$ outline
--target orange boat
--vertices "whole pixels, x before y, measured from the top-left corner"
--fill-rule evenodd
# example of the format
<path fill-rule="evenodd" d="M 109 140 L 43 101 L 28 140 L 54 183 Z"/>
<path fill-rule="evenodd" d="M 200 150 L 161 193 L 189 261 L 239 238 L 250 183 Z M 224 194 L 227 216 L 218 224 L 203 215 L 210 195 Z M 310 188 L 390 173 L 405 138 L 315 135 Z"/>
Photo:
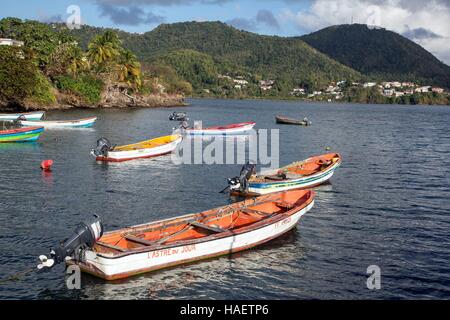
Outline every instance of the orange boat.
<path fill-rule="evenodd" d="M 52 252 L 51 259 L 41 255 L 42 264 L 40 268 L 53 266 L 54 261 L 78 265 L 82 271 L 107 280 L 114 280 L 198 260 L 229 254 L 251 248 L 280 236 L 295 227 L 300 218 L 313 207 L 315 193 L 310 190 L 297 190 L 277 193 L 246 200 L 207 211 L 135 226 L 102 234 L 101 224 L 100 220 L 81 226 L 72 237 Z M 69 258 L 65 257 L 72 252 Z"/>

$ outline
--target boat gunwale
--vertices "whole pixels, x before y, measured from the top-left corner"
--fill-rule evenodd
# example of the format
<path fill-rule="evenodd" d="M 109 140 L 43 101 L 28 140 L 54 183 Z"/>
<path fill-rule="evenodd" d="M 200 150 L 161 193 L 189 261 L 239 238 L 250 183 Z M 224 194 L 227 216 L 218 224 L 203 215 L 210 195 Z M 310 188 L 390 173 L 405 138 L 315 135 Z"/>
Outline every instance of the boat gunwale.
<path fill-rule="evenodd" d="M 143 141 L 130 144 L 113 147 L 115 148 L 108 152 L 110 153 L 114 153 L 131 152 L 139 150 L 149 150 L 168 145 L 175 142 L 179 143 L 182 139 L 182 135 L 166 135 L 168 136 L 164 136 L 146 140 Z M 167 142 L 156 146 L 145 148 L 139 148 L 128 150 L 119 150 L 122 148 L 129 148 L 133 146 L 135 146 L 146 143 L 149 143 L 159 139 L 171 139 Z M 181 140 L 178 142 L 176 141 Z"/>
<path fill-rule="evenodd" d="M 243 123 L 238 123 L 225 125 L 219 126 L 215 126 L 204 128 L 192 128 L 184 129 L 188 132 L 195 131 L 212 131 L 217 130 L 224 131 L 228 130 L 237 129 L 252 125 L 253 126 L 257 125 L 256 124 L 256 122 L 241 122 Z"/>
<path fill-rule="evenodd" d="M 97 116 L 93 116 L 93 117 L 84 118 L 72 120 L 19 120 L 22 122 L 33 123 L 40 124 L 38 123 L 51 124 L 53 123 L 58 124 L 71 124 L 84 122 L 89 121 L 96 121 L 98 117 Z"/>
<path fill-rule="evenodd" d="M 40 126 L 35 126 L 33 127 L 29 126 L 31 127 L 24 127 L 12 129 L 4 130 L 0 130 L 0 136 L 5 135 L 5 136 L 9 135 L 22 134 L 30 133 L 30 134 L 34 133 L 38 133 L 44 131 L 44 127 Z"/>
<path fill-rule="evenodd" d="M 314 203 L 315 193 L 313 190 L 298 190 L 306 192 L 301 198 L 307 195 L 307 199 L 300 205 L 296 206 L 293 203 L 293 207 L 281 213 L 273 214 L 268 217 L 255 222 L 249 225 L 242 227 L 235 231 L 231 230 L 227 230 L 221 233 L 217 233 L 205 236 L 200 238 L 187 240 L 182 240 L 168 244 L 155 244 L 155 246 L 147 246 L 128 249 L 124 252 L 114 253 L 107 253 L 97 252 L 91 249 L 96 255 L 106 259 L 118 259 L 130 255 L 160 250 L 169 249 L 174 247 L 190 245 L 207 242 L 242 234 L 254 231 L 276 223 L 300 211 Z M 223 209 L 230 208 L 233 213 L 238 211 L 247 207 L 259 205 L 266 203 L 275 203 L 282 199 L 274 197 L 284 194 L 284 191 L 243 200 L 240 206 L 233 207 L 233 204 L 224 206 L 198 213 L 194 213 L 176 217 L 138 225 L 113 231 L 105 232 L 103 236 L 109 235 L 120 232 L 120 236 L 124 236 L 128 233 L 135 233 L 140 231 L 139 228 L 155 224 L 155 225 L 171 221 L 175 222 L 169 226 L 175 226 L 187 223 L 189 217 L 201 216 L 209 212 L 211 213 L 204 217 L 219 215 L 213 212 Z M 275 199 L 266 201 L 255 201 L 263 199 L 260 198 L 276 198 Z M 163 224 L 159 227 L 154 229 L 154 231 L 168 226 Z M 253 201 L 253 204 L 246 203 Z M 152 229 L 144 229 L 143 231 Z"/>

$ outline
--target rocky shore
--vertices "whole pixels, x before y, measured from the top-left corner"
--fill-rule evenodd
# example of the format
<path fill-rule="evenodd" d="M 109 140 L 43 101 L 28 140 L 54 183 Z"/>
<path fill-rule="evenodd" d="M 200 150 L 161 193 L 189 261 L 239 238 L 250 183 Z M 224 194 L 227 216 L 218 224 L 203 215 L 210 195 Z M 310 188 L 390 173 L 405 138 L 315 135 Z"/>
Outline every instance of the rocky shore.
<path fill-rule="evenodd" d="M 88 104 L 75 94 L 56 91 L 55 93 L 56 101 L 52 104 L 41 105 L 33 102 L 27 101 L 21 103 L 0 101 L 0 111 L 16 111 L 57 110 L 62 110 L 74 108 L 88 108 L 92 109 L 99 108 L 127 108 L 132 107 L 149 108 L 186 106 L 184 95 L 180 94 L 166 94 L 130 95 L 124 91 L 117 87 L 115 88 L 109 88 L 102 93 L 102 97 L 100 102 L 96 104 Z"/>

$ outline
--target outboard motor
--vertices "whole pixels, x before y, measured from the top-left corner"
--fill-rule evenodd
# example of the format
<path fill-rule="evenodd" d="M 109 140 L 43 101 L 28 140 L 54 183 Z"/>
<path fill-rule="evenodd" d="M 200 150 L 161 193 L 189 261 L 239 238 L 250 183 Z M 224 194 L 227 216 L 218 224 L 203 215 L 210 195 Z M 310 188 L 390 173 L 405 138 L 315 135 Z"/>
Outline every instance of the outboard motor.
<path fill-rule="evenodd" d="M 98 138 L 96 148 L 92 149 L 91 152 L 94 156 L 99 157 L 101 156 L 106 157 L 108 156 L 108 151 L 109 151 L 113 150 L 114 146 L 111 144 L 109 140 L 103 137 L 99 139 Z"/>
<path fill-rule="evenodd" d="M 24 115 L 20 115 L 18 118 L 13 121 L 13 123 L 15 126 L 19 126 L 21 125 L 21 121 L 26 121 L 26 117 Z"/>
<path fill-rule="evenodd" d="M 39 256 L 40 264 L 36 267 L 39 269 L 50 268 L 59 263 L 64 262 L 66 257 L 79 256 L 82 250 L 93 247 L 103 234 L 103 226 L 100 218 L 96 215 L 94 215 L 93 219 L 88 222 L 82 223 L 77 227 L 72 236 L 61 242 L 55 249 L 51 249 L 48 257 L 44 255 Z"/>
<path fill-rule="evenodd" d="M 180 121 L 178 122 L 188 121 L 187 114 L 184 112 L 173 112 L 173 114 L 169 116 L 169 120 L 172 121 Z"/>
<path fill-rule="evenodd" d="M 243 192 L 247 190 L 248 188 L 248 181 L 251 177 L 252 175 L 256 174 L 256 164 L 254 164 L 246 163 L 242 168 L 240 172 L 240 176 L 239 177 L 229 178 L 228 180 L 228 184 L 231 192 L 234 191 Z"/>

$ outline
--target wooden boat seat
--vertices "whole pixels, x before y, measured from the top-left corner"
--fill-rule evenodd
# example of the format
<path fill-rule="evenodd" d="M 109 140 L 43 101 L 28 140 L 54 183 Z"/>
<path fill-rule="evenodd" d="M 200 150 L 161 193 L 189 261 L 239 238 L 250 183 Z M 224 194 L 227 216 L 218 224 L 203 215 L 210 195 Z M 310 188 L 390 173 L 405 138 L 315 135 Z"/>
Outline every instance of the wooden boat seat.
<path fill-rule="evenodd" d="M 284 208 L 289 210 L 290 209 L 294 206 L 293 204 L 288 202 L 282 201 L 277 201 L 279 202 L 275 202 L 275 206 L 276 205 L 279 207 Z"/>
<path fill-rule="evenodd" d="M 228 230 L 217 226 L 211 226 L 201 223 L 197 221 L 192 221 L 188 223 L 195 227 L 203 229 L 216 233 L 221 233 L 226 231 Z"/>
<path fill-rule="evenodd" d="M 129 241 L 133 242 L 146 246 L 151 246 L 155 244 L 155 242 L 153 242 L 146 240 L 142 238 L 136 237 L 132 235 L 125 235 L 125 237 L 124 238 Z"/>

